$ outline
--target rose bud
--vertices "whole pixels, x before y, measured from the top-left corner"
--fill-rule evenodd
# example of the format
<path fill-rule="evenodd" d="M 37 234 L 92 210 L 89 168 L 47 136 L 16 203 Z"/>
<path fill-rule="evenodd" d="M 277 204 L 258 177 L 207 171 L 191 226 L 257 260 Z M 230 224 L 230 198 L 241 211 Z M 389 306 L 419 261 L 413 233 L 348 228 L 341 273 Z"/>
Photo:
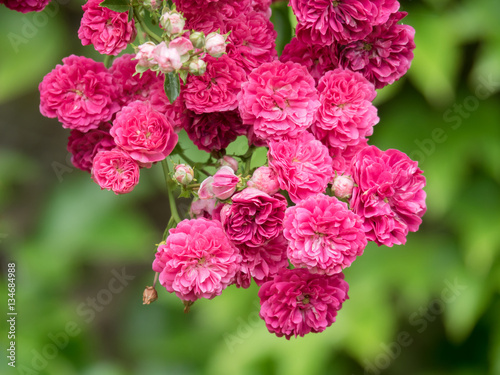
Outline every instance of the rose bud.
<path fill-rule="evenodd" d="M 153 42 L 147 42 L 143 44 L 138 46 L 138 50 L 136 56 L 136 60 L 138 60 L 137 65 L 138 65 L 146 67 L 151 67 L 155 65 L 154 57 L 153 53 L 156 46 Z"/>
<path fill-rule="evenodd" d="M 193 74 L 194 75 L 202 75 L 205 73 L 206 69 L 206 62 L 200 59 L 196 59 L 196 60 L 190 62 L 189 65 L 189 73 Z"/>
<path fill-rule="evenodd" d="M 263 166 L 256 169 L 253 174 L 251 178 L 247 183 L 248 187 L 256 188 L 270 195 L 277 193 L 280 189 L 279 183 L 277 177 L 275 173 L 270 167 Z"/>
<path fill-rule="evenodd" d="M 354 180 L 349 176 L 339 175 L 334 178 L 333 182 L 332 187 L 334 194 L 337 198 L 344 199 L 351 197 L 354 185 Z"/>
<path fill-rule="evenodd" d="M 234 171 L 231 167 L 227 166 L 223 166 L 217 171 L 213 177 L 213 182 L 212 186 L 215 197 L 221 200 L 224 200 L 230 198 L 236 190 L 238 183 L 240 179 L 235 175 Z"/>
<path fill-rule="evenodd" d="M 179 13 L 175 11 L 171 11 L 163 14 L 160 19 L 160 25 L 170 34 L 178 34 L 182 32 L 185 25 L 185 20 L 183 16 Z"/>
<path fill-rule="evenodd" d="M 210 176 L 203 181 L 202 182 L 198 191 L 198 195 L 200 199 L 209 199 L 214 198 L 214 194 L 212 185 L 214 180 L 214 176 Z"/>
<path fill-rule="evenodd" d="M 218 33 L 213 32 L 209 34 L 206 36 L 205 47 L 207 51 L 211 56 L 216 57 L 221 57 L 226 51 L 226 45 L 224 36 Z"/>
<path fill-rule="evenodd" d="M 174 178 L 179 184 L 183 185 L 187 185 L 193 180 L 194 176 L 194 172 L 192 168 L 188 165 L 183 164 L 179 164 L 175 166 Z"/>
<path fill-rule="evenodd" d="M 235 173 L 237 172 L 238 168 L 238 161 L 233 158 L 233 157 L 225 155 L 223 158 L 219 159 L 218 163 L 219 162 L 221 166 L 228 166 L 232 168 Z"/>
<path fill-rule="evenodd" d="M 205 45 L 205 36 L 203 32 L 194 32 L 190 34 L 189 38 L 195 48 L 202 49 Z"/>

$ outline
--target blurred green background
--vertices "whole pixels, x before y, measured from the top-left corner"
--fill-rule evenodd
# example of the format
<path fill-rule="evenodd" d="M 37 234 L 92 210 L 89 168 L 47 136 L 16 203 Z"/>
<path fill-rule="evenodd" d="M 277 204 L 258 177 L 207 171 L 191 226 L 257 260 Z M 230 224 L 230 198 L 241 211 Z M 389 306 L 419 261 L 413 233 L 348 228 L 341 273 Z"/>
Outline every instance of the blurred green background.
<path fill-rule="evenodd" d="M 244 290 L 231 287 L 213 301 L 197 301 L 189 314 L 183 314 L 180 300 L 159 288 L 160 300 L 149 306 L 142 306 L 142 290 L 152 282 L 151 261 L 169 215 L 160 166 L 142 172 L 141 183 L 131 195 L 119 196 L 100 190 L 87 174 L 71 167 L 66 149 L 67 132 L 54 120 L 39 115 L 38 82 L 64 57 L 73 53 L 101 59 L 90 47 L 82 47 L 77 37 L 82 1 L 56 0 L 43 13 L 22 15 L 0 6 L 0 223 L 2 314 L 7 312 L 6 263 L 17 263 L 17 368 L 13 371 L 7 365 L 7 325 L 3 317 L 0 334 L 2 357 L 0 374 L 124 375 L 135 374 L 338 374 L 499 375 L 500 371 L 500 105 L 498 93 L 500 86 L 500 0 L 401 0 L 402 9 L 410 12 L 405 21 L 416 29 L 416 50 L 412 68 L 403 80 L 379 92 L 377 103 L 381 120 L 370 142 L 382 149 L 398 148 L 419 161 L 427 179 L 428 209 L 419 232 L 408 235 L 408 245 L 391 248 L 370 245 L 345 275 L 350 285 L 350 300 L 345 303 L 334 325 L 324 332 L 288 341 L 268 333 L 263 322 L 258 319 L 257 287 Z M 278 50 L 290 39 L 293 20 L 284 3 L 274 5 L 273 20 L 279 33 Z"/>

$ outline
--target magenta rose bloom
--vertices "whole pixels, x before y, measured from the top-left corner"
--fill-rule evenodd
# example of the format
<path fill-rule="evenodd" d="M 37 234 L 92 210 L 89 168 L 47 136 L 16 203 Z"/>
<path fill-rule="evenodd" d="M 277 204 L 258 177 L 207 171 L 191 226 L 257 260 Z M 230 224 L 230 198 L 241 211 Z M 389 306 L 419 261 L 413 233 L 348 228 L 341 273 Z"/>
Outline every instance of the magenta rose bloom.
<path fill-rule="evenodd" d="M 224 55 L 217 59 L 210 56 L 206 56 L 207 68 L 206 73 L 200 76 L 189 75 L 185 87 L 182 89 L 185 106 L 189 109 L 199 114 L 208 112 L 225 111 L 233 110 L 237 108 L 238 104 L 237 96 L 241 89 L 241 85 L 246 79 L 246 74 L 244 70 L 235 64 L 234 60 L 226 55 Z"/>
<path fill-rule="evenodd" d="M 375 87 L 362 75 L 348 70 L 336 69 L 325 74 L 318 83 L 319 100 L 321 104 L 316 114 L 315 121 L 311 129 L 314 135 L 329 147 L 334 147 L 344 149 L 348 146 L 354 146 L 373 133 L 373 126 L 378 123 L 377 108 L 371 103 L 376 95 Z"/>
<path fill-rule="evenodd" d="M 234 171 L 231 167 L 227 166 L 222 166 L 213 176 L 212 190 L 216 198 L 223 200 L 230 198 L 232 194 L 236 191 L 237 186 L 240 180 L 239 177 L 235 175 Z"/>
<path fill-rule="evenodd" d="M 407 235 L 409 231 L 413 232 L 417 231 L 426 210 L 426 205 L 425 201 L 426 195 L 424 188 L 426 181 L 416 161 L 412 161 L 407 155 L 398 150 L 390 149 L 384 152 L 373 146 L 369 146 L 360 151 L 356 156 L 353 165 L 353 180 L 358 185 L 354 187 L 350 204 L 354 212 L 361 216 L 364 221 L 363 227 L 369 240 L 373 241 L 379 245 L 385 245 L 391 247 L 395 244 L 405 244 Z"/>
<path fill-rule="evenodd" d="M 92 44 L 99 53 L 109 55 L 117 55 L 123 50 L 134 40 L 137 32 L 135 27 L 134 20 L 128 21 L 128 12 L 116 12 L 99 5 L 103 0 L 88 0 L 82 8 L 84 12 L 78 32 L 78 36 L 84 46 Z"/>
<path fill-rule="evenodd" d="M 215 150 L 220 150 L 224 149 L 239 136 L 247 134 L 249 126 L 242 123 L 241 118 L 237 110 L 229 111 L 198 114 L 191 111 L 184 111 L 182 115 L 182 124 L 192 142 L 201 150 L 208 152 Z"/>
<path fill-rule="evenodd" d="M 282 223 L 287 203 L 286 199 L 280 194 L 276 194 L 271 196 L 259 190 L 252 188 L 247 188 L 232 196 L 232 204 L 226 204 L 222 209 L 220 214 L 223 227 L 229 239 L 236 245 L 245 245 L 251 247 L 257 247 L 261 246 L 280 235 L 282 231 Z"/>
<path fill-rule="evenodd" d="M 247 81 L 242 86 L 242 90 L 239 96 L 239 110 L 244 123 L 253 125 L 255 135 L 265 140 L 277 140 L 287 138 L 296 138 L 312 124 L 316 110 L 319 106 L 314 80 L 305 67 L 299 64 L 291 62 L 283 63 L 279 61 L 263 64 L 250 73 Z"/>
<path fill-rule="evenodd" d="M 198 0 L 174 0 L 173 2 L 177 5 L 177 10 L 183 12 L 189 21 L 189 20 L 192 15 L 196 15 L 200 13 L 210 13 L 214 14 L 218 13 L 222 17 L 228 19 L 234 18 L 241 14 L 248 12 L 250 10 L 251 0 L 210 0 L 202 2 Z"/>
<path fill-rule="evenodd" d="M 133 159 L 143 164 L 147 164 L 163 160 L 171 153 L 177 143 L 178 137 L 168 119 L 161 113 L 153 109 L 149 102 L 135 101 L 124 107 L 117 115 L 110 132 L 114 139 L 118 147 L 128 152 Z"/>
<path fill-rule="evenodd" d="M 200 218 L 191 220 L 184 220 L 178 224 L 176 228 L 170 229 L 165 245 L 159 245 L 153 265 L 153 270 L 160 273 L 159 280 L 169 293 L 173 292 L 183 301 L 194 301 L 199 298 L 211 299 L 221 294 L 224 289 L 232 283 L 240 266 L 241 256 L 226 236 L 219 221 Z"/>
<path fill-rule="evenodd" d="M 116 148 L 114 149 L 101 151 L 97 153 L 93 160 L 93 166 L 91 172 L 92 178 L 102 189 L 111 190 L 116 194 L 123 194 L 131 192 L 135 186 L 139 181 L 139 164 L 129 156 L 125 151 Z"/>
<path fill-rule="evenodd" d="M 290 207 L 286 210 L 284 221 L 284 237 L 289 240 L 288 257 L 295 267 L 306 268 L 313 273 L 331 275 L 341 272 L 344 268 L 349 267 L 356 257 L 362 255 L 363 251 L 367 244 L 367 240 L 362 227 L 362 219 L 357 215 L 348 209 L 347 204 L 334 197 L 321 194 L 303 199 L 298 205 Z"/>
<path fill-rule="evenodd" d="M 111 74 L 112 73 L 117 90 L 120 104 L 124 106 L 136 100 L 140 100 L 144 101 L 149 99 L 151 91 L 151 86 L 160 83 L 163 91 L 163 80 L 155 72 L 148 70 L 141 74 L 136 74 L 136 66 L 138 61 L 133 59 L 136 56 L 132 54 L 125 54 L 114 60 L 113 64 L 110 69 Z"/>
<path fill-rule="evenodd" d="M 291 61 L 305 66 L 317 83 L 325 73 L 338 67 L 337 49 L 335 44 L 328 46 L 324 46 L 312 45 L 301 42 L 296 36 L 285 46 L 279 61 L 284 62 Z"/>
<path fill-rule="evenodd" d="M 344 279 L 343 272 L 330 276 L 310 273 L 307 269 L 291 269 L 282 268 L 272 280 L 268 281 L 261 286 L 259 293 L 261 307 L 260 316 L 265 322 L 269 331 L 280 337 L 285 336 L 288 340 L 293 336 L 303 336 L 309 332 L 317 333 L 322 332 L 335 321 L 337 313 L 348 298 L 348 284 Z"/>
<path fill-rule="evenodd" d="M 344 0 L 338 1 L 314 0 L 290 0 L 290 4 L 298 20 L 297 31 L 297 36 L 305 43 L 310 44 L 329 45 L 336 41 L 340 42 L 343 44 L 353 41 L 360 40 L 367 36 L 372 30 L 373 26 L 386 22 L 390 14 L 399 10 L 399 3 L 395 0 Z"/>
<path fill-rule="evenodd" d="M 97 129 L 91 130 L 86 133 L 81 132 L 77 130 L 72 130 L 68 139 L 67 151 L 72 154 L 71 161 L 75 167 L 87 172 L 91 172 L 93 160 L 95 156 L 99 151 L 110 150 L 116 147 L 113 137 L 109 134 L 109 130 L 110 126 L 106 123 L 104 123 Z"/>
<path fill-rule="evenodd" d="M 312 195 L 324 192 L 333 175 L 332 160 L 328 153 L 328 149 L 310 133 L 303 133 L 300 138 L 288 141 L 274 142 L 270 142 L 268 155 L 269 165 L 276 173 L 281 189 L 288 191 L 291 200 L 296 203 Z"/>
<path fill-rule="evenodd" d="M 226 30 L 231 32 L 229 35 L 228 55 L 234 59 L 234 61 L 248 73 L 264 63 L 270 62 L 278 57 L 275 47 L 275 42 L 277 34 L 270 20 L 260 13 L 253 11 L 242 15 L 230 21 L 226 25 Z"/>
<path fill-rule="evenodd" d="M 356 154 L 367 146 L 367 140 L 363 139 L 357 144 L 353 146 L 347 146 L 345 149 L 333 147 L 329 147 L 329 152 L 332 159 L 332 164 L 334 172 L 338 175 L 344 175 L 342 174 L 351 175 L 352 173 L 352 161 Z"/>
<path fill-rule="evenodd" d="M 40 111 L 45 117 L 56 118 L 61 122 L 63 127 L 86 132 L 92 129 L 97 129 L 102 122 L 109 121 L 120 107 L 116 100 L 116 90 L 112 76 L 101 62 L 97 62 L 85 57 L 72 55 L 63 59 L 63 65 L 57 65 L 55 69 L 46 75 L 39 86 L 40 96 Z"/>
<path fill-rule="evenodd" d="M 23 13 L 33 12 L 34 11 L 39 12 L 43 10 L 51 0 L 1 0 L 0 3 L 3 3 L 7 8 Z"/>
<path fill-rule="evenodd" d="M 261 285 L 265 282 L 273 279 L 280 269 L 288 267 L 287 250 L 288 243 L 282 234 L 276 238 L 259 247 L 251 247 L 243 245 L 237 246 L 242 256 L 242 260 L 240 269 L 236 275 L 236 279 L 235 283 L 237 287 L 248 288 L 253 277 L 257 285 Z"/>
<path fill-rule="evenodd" d="M 398 12 L 391 15 L 388 23 L 374 27 L 373 32 L 360 41 L 356 41 L 348 44 L 343 48 L 340 54 L 340 63 L 343 68 L 358 72 L 362 74 L 379 89 L 400 79 L 409 69 L 414 56 L 413 51 L 415 47 L 414 38 L 415 31 L 411 26 L 398 24 L 399 21 L 406 16 L 407 12 Z"/>

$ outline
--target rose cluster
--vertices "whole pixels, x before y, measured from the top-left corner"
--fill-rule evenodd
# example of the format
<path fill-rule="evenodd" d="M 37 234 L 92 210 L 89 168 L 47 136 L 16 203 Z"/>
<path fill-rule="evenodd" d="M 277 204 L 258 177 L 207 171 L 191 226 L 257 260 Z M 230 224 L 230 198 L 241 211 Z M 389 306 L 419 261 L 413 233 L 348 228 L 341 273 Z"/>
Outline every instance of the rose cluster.
<path fill-rule="evenodd" d="M 188 218 L 181 220 L 169 190 L 171 218 L 152 264 L 161 285 L 182 300 L 187 308 L 200 298 L 212 299 L 232 284 L 247 289 L 253 281 L 260 287 L 261 316 L 270 332 L 289 338 L 322 331 L 332 324 L 348 295 L 348 286 L 343 273 L 364 251 L 369 241 L 388 246 L 404 244 L 408 233 L 417 231 L 426 210 L 423 173 L 405 153 L 392 149 L 384 151 L 367 144 L 379 119 L 374 102 L 376 90 L 404 76 L 413 57 L 413 28 L 397 23 L 405 16 L 396 0 L 289 1 L 298 22 L 296 33 L 279 59 L 275 49 L 276 33 L 270 19 L 270 0 L 213 0 L 202 3 L 192 0 L 174 0 L 175 7 L 161 9 L 158 1 L 143 1 L 133 17 L 101 7 L 92 0 L 86 4 L 79 34 L 84 44 L 92 43 L 99 52 L 116 56 L 136 35 L 134 19 L 143 23 L 139 15 L 147 10 L 158 22 L 161 35 L 145 32 L 134 55 L 121 55 L 109 68 L 85 57 L 69 56 L 40 83 L 42 115 L 59 119 L 63 127 L 71 130 L 68 146 L 74 165 L 91 173 L 93 179 L 102 187 L 118 194 L 130 192 L 139 180 L 139 170 L 161 161 L 168 171 L 167 155 L 176 155 L 191 165 L 174 163 L 174 172 L 165 176 L 170 190 L 180 187 L 182 196 L 193 197 Z M 194 145 L 210 154 L 206 163 L 192 162 L 177 145 L 179 131 L 185 131 Z M 229 155 L 225 149 L 239 136 L 247 136 L 249 150 Z M 264 165 L 255 166 L 253 152 L 264 147 L 268 157 Z M 168 96 L 171 76 L 180 78 L 178 95 Z"/>

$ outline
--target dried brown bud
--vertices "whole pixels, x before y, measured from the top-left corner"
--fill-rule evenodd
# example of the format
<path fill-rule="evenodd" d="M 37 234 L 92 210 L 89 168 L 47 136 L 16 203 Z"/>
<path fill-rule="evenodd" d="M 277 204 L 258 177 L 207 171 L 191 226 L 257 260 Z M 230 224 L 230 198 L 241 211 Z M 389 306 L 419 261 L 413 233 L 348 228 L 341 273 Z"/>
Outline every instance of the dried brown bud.
<path fill-rule="evenodd" d="M 157 300 L 158 296 L 157 292 L 153 286 L 147 286 L 143 293 L 143 304 L 147 304 L 148 305 L 153 302 Z"/>
<path fill-rule="evenodd" d="M 185 305 L 184 309 L 184 313 L 189 313 L 190 309 L 190 307 L 195 303 L 192 301 L 183 301 L 184 307 Z"/>

